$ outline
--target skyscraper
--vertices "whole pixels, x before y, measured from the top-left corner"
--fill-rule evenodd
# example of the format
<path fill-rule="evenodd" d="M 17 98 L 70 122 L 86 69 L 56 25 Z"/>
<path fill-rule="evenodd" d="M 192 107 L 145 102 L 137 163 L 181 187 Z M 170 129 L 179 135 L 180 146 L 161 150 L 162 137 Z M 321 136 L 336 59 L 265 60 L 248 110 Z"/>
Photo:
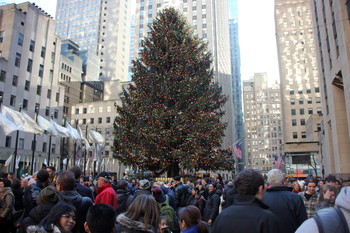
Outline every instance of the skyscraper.
<path fill-rule="evenodd" d="M 314 27 L 312 23 L 312 18 L 310 1 L 306 0 L 275 0 L 275 17 L 276 35 L 279 65 L 280 74 L 281 92 L 282 110 L 284 133 L 284 152 L 291 162 L 290 166 L 294 169 L 305 170 L 309 169 L 309 164 L 313 156 L 318 154 L 318 144 L 317 140 L 311 140 L 312 136 L 307 137 L 307 122 L 310 117 L 315 114 L 322 114 L 321 107 L 321 96 L 319 82 L 319 73 L 317 65 L 314 32 Z"/>
<path fill-rule="evenodd" d="M 223 89 L 223 93 L 228 96 L 228 100 L 225 106 L 225 114 L 223 121 L 227 122 L 228 126 L 225 132 L 225 137 L 222 146 L 224 148 L 230 147 L 234 142 L 234 130 L 232 92 L 232 83 L 230 57 L 229 31 L 228 22 L 228 5 L 227 0 L 214 1 L 208 0 L 203 0 L 199 1 L 193 0 L 137 0 L 136 5 L 135 39 L 135 44 L 134 57 L 137 57 L 140 46 L 140 40 L 147 36 L 148 28 L 152 23 L 153 19 L 157 16 L 157 12 L 166 7 L 172 6 L 182 12 L 187 18 L 190 25 L 192 25 L 196 34 L 208 42 L 208 49 L 213 53 L 213 66 L 215 74 L 215 81 L 219 82 Z"/>
<path fill-rule="evenodd" d="M 84 50 L 91 50 L 100 57 L 100 71 L 99 78 L 102 80 L 127 80 L 128 76 L 129 47 L 130 43 L 130 22 L 129 5 L 127 0 L 106 0 L 102 1 L 88 0 L 81 1 L 71 0 L 57 0 L 56 21 L 56 31 L 59 36 L 64 39 L 69 39 L 75 42 Z"/>
<path fill-rule="evenodd" d="M 346 178 L 350 177 L 350 80 L 350 66 L 349 51 L 350 43 L 349 28 L 350 2 L 345 0 L 333 1 L 317 1 L 312 1 L 312 12 L 316 38 L 317 57 L 318 65 L 320 72 L 320 83 L 322 99 L 323 115 L 323 134 L 321 139 L 322 151 L 322 161 L 324 166 L 325 174 L 333 173 Z"/>

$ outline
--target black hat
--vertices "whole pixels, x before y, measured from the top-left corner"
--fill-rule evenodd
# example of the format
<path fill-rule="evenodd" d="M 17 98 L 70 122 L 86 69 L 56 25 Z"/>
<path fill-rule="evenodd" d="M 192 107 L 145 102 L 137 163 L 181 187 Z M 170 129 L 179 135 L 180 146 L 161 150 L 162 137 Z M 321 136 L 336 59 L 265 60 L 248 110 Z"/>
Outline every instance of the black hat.
<path fill-rule="evenodd" d="M 111 178 L 109 173 L 104 171 L 105 172 L 100 172 L 96 178 L 102 177 L 107 179 L 110 180 Z"/>
<path fill-rule="evenodd" d="M 180 176 L 175 176 L 173 179 L 173 180 L 178 181 L 182 180 L 181 179 Z"/>

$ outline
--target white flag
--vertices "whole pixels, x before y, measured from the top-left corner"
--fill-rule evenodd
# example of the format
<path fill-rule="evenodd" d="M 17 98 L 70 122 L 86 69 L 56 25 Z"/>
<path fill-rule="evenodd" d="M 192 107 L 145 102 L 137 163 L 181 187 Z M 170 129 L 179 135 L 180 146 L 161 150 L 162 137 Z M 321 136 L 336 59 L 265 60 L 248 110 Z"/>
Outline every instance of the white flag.
<path fill-rule="evenodd" d="M 89 130 L 89 134 L 90 138 L 92 141 L 92 142 L 99 143 L 104 143 L 105 141 L 104 137 L 99 133 L 93 130 Z"/>
<path fill-rule="evenodd" d="M 77 140 L 82 138 L 81 137 L 78 132 L 77 129 L 73 128 L 67 121 L 66 123 L 66 127 L 70 136 L 73 140 Z"/>
<path fill-rule="evenodd" d="M 70 136 L 68 130 L 64 127 L 59 125 L 54 121 L 51 119 L 51 122 L 54 126 L 58 134 L 58 136 L 63 137 L 68 137 Z"/>
<path fill-rule="evenodd" d="M 0 125 L 2 128 L 5 134 L 5 135 L 9 135 L 11 133 L 17 130 L 20 130 L 20 128 L 15 124 L 9 120 L 2 114 L 0 112 Z"/>
<path fill-rule="evenodd" d="M 6 160 L 5 165 L 6 167 L 10 167 L 9 166 L 12 160 L 13 156 L 12 153 L 9 158 Z"/>
<path fill-rule="evenodd" d="M 19 163 L 21 159 L 21 155 L 19 155 L 16 159 L 16 163 L 15 168 L 18 169 L 19 167 Z"/>
<path fill-rule="evenodd" d="M 42 134 L 44 130 L 44 129 L 37 124 L 29 115 L 23 112 L 21 112 L 24 117 L 26 120 L 26 124 L 27 128 L 29 128 L 33 129 L 35 134 Z"/>
<path fill-rule="evenodd" d="M 66 165 L 67 165 L 67 158 L 66 158 L 63 160 L 63 164 Z"/>
<path fill-rule="evenodd" d="M 55 127 L 52 123 L 52 122 L 49 121 L 43 117 L 39 115 L 37 117 L 37 121 L 38 125 L 42 127 L 45 130 L 51 135 L 54 136 L 58 136 L 58 133 Z"/>
<path fill-rule="evenodd" d="M 78 131 L 81 137 L 81 138 L 85 145 L 86 150 L 90 150 L 91 148 L 90 147 L 90 143 L 88 141 L 85 137 L 80 127 L 78 125 Z"/>

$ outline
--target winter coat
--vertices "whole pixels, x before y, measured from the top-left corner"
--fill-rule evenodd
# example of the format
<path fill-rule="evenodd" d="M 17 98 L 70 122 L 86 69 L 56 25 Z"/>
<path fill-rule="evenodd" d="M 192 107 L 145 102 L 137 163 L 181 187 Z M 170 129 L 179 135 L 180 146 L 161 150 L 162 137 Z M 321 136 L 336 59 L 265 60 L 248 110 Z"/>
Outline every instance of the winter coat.
<path fill-rule="evenodd" d="M 93 205 L 93 203 L 90 198 L 86 197 L 82 197 L 80 194 L 75 191 L 66 191 L 62 193 L 61 194 L 61 200 L 69 204 L 73 205 L 76 209 L 76 225 L 73 229 L 73 232 L 76 232 L 85 233 L 84 226 L 85 220 L 86 222 L 86 217 L 89 207 Z"/>
<path fill-rule="evenodd" d="M 91 189 L 83 185 L 78 182 L 76 182 L 76 191 L 83 197 L 89 197 L 93 202 L 94 200 L 94 198 L 93 193 Z"/>
<path fill-rule="evenodd" d="M 10 187 L 5 187 L 1 189 L 0 190 L 0 217 L 6 221 L 12 220 L 11 219 L 11 215 L 14 210 L 15 198 L 13 193 L 12 192 Z"/>
<path fill-rule="evenodd" d="M 103 184 L 103 186 L 97 189 L 97 195 L 95 199 L 94 204 L 97 204 L 102 203 L 110 205 L 115 209 L 117 208 L 117 195 L 115 191 L 110 183 L 105 183 L 107 184 Z"/>
<path fill-rule="evenodd" d="M 117 220 L 118 224 L 116 226 L 116 233 L 154 233 L 158 232 L 157 228 L 156 228 L 153 226 L 148 226 L 148 228 L 146 230 L 144 223 L 141 221 L 133 220 L 123 214 L 119 214 L 121 215 L 118 215 Z"/>
<path fill-rule="evenodd" d="M 198 233 L 198 230 L 197 225 L 193 225 L 195 226 L 192 226 L 181 232 L 184 233 Z"/>
<path fill-rule="evenodd" d="M 116 212 L 116 215 L 120 215 L 118 214 L 125 212 L 130 205 L 134 199 L 134 198 L 131 194 L 131 193 L 127 191 L 122 189 L 119 189 L 115 192 L 117 193 L 118 201 Z"/>
<path fill-rule="evenodd" d="M 135 198 L 140 195 L 151 195 L 151 191 L 148 189 L 142 189 L 138 188 L 135 190 L 134 197 Z"/>
<path fill-rule="evenodd" d="M 175 190 L 175 204 L 177 208 L 184 207 L 188 205 L 187 201 L 191 194 L 189 191 L 189 187 L 181 182 L 180 182 L 176 185 Z"/>
<path fill-rule="evenodd" d="M 251 195 L 238 195 L 237 199 L 234 202 L 234 204 L 224 209 L 216 219 L 213 226 L 212 225 L 211 233 L 267 233 L 277 233 L 282 232 L 279 230 L 278 219 L 275 214 L 268 210 L 268 206 L 266 206 L 263 202 Z"/>
<path fill-rule="evenodd" d="M 45 204 L 39 205 L 33 208 L 30 212 L 28 217 L 24 218 L 18 231 L 18 233 L 25 233 L 28 226 L 34 225 L 38 225 L 41 221 L 44 218 L 48 215 L 51 210 L 56 204 L 52 203 L 48 204 Z"/>
<path fill-rule="evenodd" d="M 208 198 L 205 205 L 203 212 L 203 221 L 207 222 L 211 219 L 213 223 L 214 221 L 219 214 L 220 200 L 221 202 L 220 196 L 221 198 L 221 190 L 216 189 L 215 191 L 209 193 Z"/>
<path fill-rule="evenodd" d="M 37 205 L 36 201 L 38 198 L 41 190 L 46 187 L 45 185 L 37 181 L 37 182 L 32 184 L 24 190 L 23 203 L 25 211 L 24 213 L 24 217 L 26 217 L 28 216 L 30 211 Z"/>
<path fill-rule="evenodd" d="M 36 225 L 32 225 L 28 227 L 27 232 L 30 233 L 46 233 L 45 229 L 41 226 Z M 51 233 L 63 233 L 57 226 L 52 224 L 52 228 L 54 230 L 49 232 Z"/>
<path fill-rule="evenodd" d="M 300 195 L 293 193 L 291 187 L 281 186 L 273 186 L 266 190 L 263 202 L 268 206 L 269 206 L 269 210 L 279 217 L 280 228 L 282 232 L 290 233 L 294 233 L 299 226 L 307 219 L 307 215 L 304 203 Z"/>
<path fill-rule="evenodd" d="M 340 209 L 342 212 L 344 216 L 347 223 L 348 227 L 350 227 L 350 187 L 346 187 L 342 188 L 336 199 L 335 203 L 336 207 Z M 301 233 L 305 232 L 312 233 L 319 233 L 318 227 L 314 219 L 315 218 L 311 218 L 307 220 L 297 229 L 296 233 Z M 326 223 L 322 223 L 327 226 L 328 225 L 334 226 L 334 229 L 336 233 L 337 226 L 332 222 L 330 221 Z M 323 212 L 326 209 L 322 209 Z"/>
<path fill-rule="evenodd" d="M 230 188 L 230 189 L 226 191 L 225 196 L 223 207 L 223 209 L 224 209 L 232 205 L 234 202 L 238 195 L 238 194 L 235 187 L 234 187 Z"/>
<path fill-rule="evenodd" d="M 23 189 L 20 187 L 15 187 L 17 188 L 12 187 L 12 191 L 14 195 L 15 199 L 15 205 L 14 207 L 16 211 L 21 210 L 25 209 L 24 208 L 23 203 Z"/>
<path fill-rule="evenodd" d="M 198 207 L 200 211 L 203 216 L 203 211 L 205 207 L 206 203 L 205 199 L 200 195 L 199 194 L 197 198 L 194 198 L 192 195 L 192 199 L 190 204 L 197 207 L 197 209 Z"/>

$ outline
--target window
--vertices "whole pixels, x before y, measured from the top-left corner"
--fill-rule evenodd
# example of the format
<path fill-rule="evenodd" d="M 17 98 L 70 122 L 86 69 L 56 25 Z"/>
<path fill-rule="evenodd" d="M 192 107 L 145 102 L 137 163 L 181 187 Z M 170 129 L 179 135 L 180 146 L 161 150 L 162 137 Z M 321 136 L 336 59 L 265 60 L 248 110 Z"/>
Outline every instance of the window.
<path fill-rule="evenodd" d="M 6 80 L 6 71 L 2 70 L 1 69 L 0 76 L 0 80 L 1 82 L 5 82 Z"/>
<path fill-rule="evenodd" d="M 82 124 L 86 124 L 86 119 L 84 117 L 82 120 Z"/>
<path fill-rule="evenodd" d="M 20 67 L 21 55 L 22 54 L 16 53 L 15 61 L 15 65 L 16 67 Z"/>
<path fill-rule="evenodd" d="M 24 35 L 20 33 L 19 32 L 17 44 L 21 46 L 23 45 L 23 43 Z"/>
<path fill-rule="evenodd" d="M 56 93 L 56 102 L 59 102 L 60 97 L 60 93 Z"/>
<path fill-rule="evenodd" d="M 298 94 L 302 94 L 304 92 L 302 90 L 298 90 Z"/>
<path fill-rule="evenodd" d="M 50 99 L 51 99 L 51 92 L 52 92 L 49 88 L 47 91 L 47 98 Z"/>
<path fill-rule="evenodd" d="M 6 136 L 5 145 L 5 147 L 11 147 L 11 136 Z"/>
<path fill-rule="evenodd" d="M 322 114 L 322 108 L 320 107 L 317 108 L 317 113 L 320 114 Z"/>
<path fill-rule="evenodd" d="M 106 123 L 110 123 L 110 117 L 106 117 Z"/>
<path fill-rule="evenodd" d="M 54 63 L 55 61 L 55 53 L 53 51 L 51 54 L 51 63 Z"/>
<path fill-rule="evenodd" d="M 23 99 L 23 101 L 22 106 L 24 110 L 27 110 L 28 108 L 28 100 L 27 99 Z"/>
<path fill-rule="evenodd" d="M 305 113 L 304 108 L 301 108 L 300 111 L 300 115 L 304 115 Z"/>
<path fill-rule="evenodd" d="M 102 124 L 102 117 L 99 117 L 98 120 L 98 124 Z"/>
<path fill-rule="evenodd" d="M 312 97 L 309 97 L 308 100 L 308 104 L 312 104 Z"/>
<path fill-rule="evenodd" d="M 303 139 L 306 138 L 306 132 L 301 132 L 301 136 Z"/>
<path fill-rule="evenodd" d="M 83 114 L 86 114 L 87 112 L 87 108 L 83 108 Z"/>
<path fill-rule="evenodd" d="M 297 132 L 293 132 L 293 139 L 297 139 L 298 137 L 298 133 Z"/>
<path fill-rule="evenodd" d="M 299 99 L 299 104 L 304 104 L 304 100 L 303 99 Z"/>
<path fill-rule="evenodd" d="M 75 110 L 75 114 L 79 114 L 79 108 L 76 108 Z"/>
<path fill-rule="evenodd" d="M 319 87 L 315 87 L 315 92 L 317 93 L 321 92 L 320 91 Z"/>
<path fill-rule="evenodd" d="M 94 124 L 94 118 L 90 118 L 90 124 Z"/>
<path fill-rule="evenodd" d="M 45 115 L 48 116 L 50 115 L 50 107 L 46 107 L 45 111 Z"/>
<path fill-rule="evenodd" d="M 42 88 L 41 85 L 37 85 L 37 89 L 36 94 L 40 96 L 41 96 L 41 92 Z"/>
<path fill-rule="evenodd" d="M 291 115 L 296 115 L 296 109 L 291 109 Z"/>
<path fill-rule="evenodd" d="M 58 110 L 56 108 L 54 111 L 54 118 L 57 119 L 58 117 Z"/>
<path fill-rule="evenodd" d="M 290 95 L 294 95 L 294 90 L 290 90 Z"/>
<path fill-rule="evenodd" d="M 33 71 L 32 70 L 32 63 L 33 63 L 32 59 L 28 59 L 27 70 L 29 72 Z"/>
<path fill-rule="evenodd" d="M 305 119 L 301 119 L 300 122 L 301 125 L 305 126 L 305 122 L 306 124 Z"/>
<path fill-rule="evenodd" d="M 320 97 L 316 97 L 316 103 L 321 103 L 321 98 Z"/>
<path fill-rule="evenodd" d="M 0 42 L 1 44 L 4 40 L 5 35 L 5 31 L 0 31 Z"/>
<path fill-rule="evenodd" d="M 307 90 L 307 93 L 311 93 L 311 89 L 309 87 Z"/>
<path fill-rule="evenodd" d="M 44 66 L 40 64 L 39 68 L 39 72 L 38 76 L 42 78 L 43 77 L 44 67 Z"/>
<path fill-rule="evenodd" d="M 54 154 L 55 152 L 56 144 L 52 144 L 51 147 L 51 153 Z"/>
<path fill-rule="evenodd" d="M 52 82 L 53 80 L 53 71 L 54 70 L 50 69 L 49 77 L 49 81 Z"/>
<path fill-rule="evenodd" d="M 27 80 L 25 81 L 25 85 L 24 89 L 27 91 L 29 91 L 30 87 L 30 82 L 31 81 Z"/>
<path fill-rule="evenodd" d="M 18 76 L 14 75 L 13 74 L 12 84 L 13 86 L 17 86 L 18 84 Z"/>
<path fill-rule="evenodd" d="M 309 108 L 308 110 L 308 114 L 313 114 L 313 108 Z"/>
<path fill-rule="evenodd" d="M 41 53 L 41 57 L 44 58 L 45 58 L 46 48 L 47 47 L 42 46 Z"/>
<path fill-rule="evenodd" d="M 31 40 L 30 42 L 29 51 L 33 52 L 34 50 L 35 45 L 35 41 Z"/>
<path fill-rule="evenodd" d="M 292 126 L 297 126 L 297 121 L 298 120 L 294 119 L 292 121 Z"/>
<path fill-rule="evenodd" d="M 47 143 L 45 142 L 43 142 L 42 148 L 42 152 L 46 152 L 47 147 Z"/>
<path fill-rule="evenodd" d="M 20 138 L 19 140 L 18 149 L 23 150 L 24 148 L 24 138 Z"/>
<path fill-rule="evenodd" d="M 11 94 L 10 101 L 10 106 L 15 106 L 16 98 L 16 96 L 12 95 Z"/>

